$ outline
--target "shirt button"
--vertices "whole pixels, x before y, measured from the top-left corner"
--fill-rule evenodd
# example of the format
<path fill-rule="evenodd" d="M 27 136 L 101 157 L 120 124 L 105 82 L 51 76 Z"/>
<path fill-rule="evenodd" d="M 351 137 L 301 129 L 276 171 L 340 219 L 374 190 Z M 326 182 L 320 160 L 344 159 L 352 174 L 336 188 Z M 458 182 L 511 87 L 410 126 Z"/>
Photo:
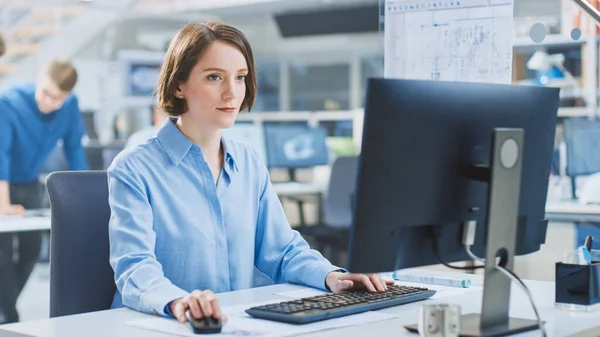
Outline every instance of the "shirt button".
<path fill-rule="evenodd" d="M 230 158 L 231 157 L 227 157 L 226 160 L 226 162 L 229 162 Z"/>

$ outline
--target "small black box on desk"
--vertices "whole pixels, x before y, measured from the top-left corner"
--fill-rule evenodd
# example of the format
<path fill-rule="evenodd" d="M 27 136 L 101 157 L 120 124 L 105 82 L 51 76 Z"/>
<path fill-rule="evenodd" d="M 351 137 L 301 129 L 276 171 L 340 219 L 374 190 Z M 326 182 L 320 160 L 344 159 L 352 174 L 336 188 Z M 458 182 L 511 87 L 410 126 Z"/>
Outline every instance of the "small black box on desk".
<path fill-rule="evenodd" d="M 588 265 L 584 265 L 565 263 L 560 262 L 556 263 L 556 271 L 555 278 L 556 282 L 555 289 L 555 299 L 556 303 L 572 304 L 586 306 L 591 306 L 600 303 L 600 261 L 595 261 Z"/>

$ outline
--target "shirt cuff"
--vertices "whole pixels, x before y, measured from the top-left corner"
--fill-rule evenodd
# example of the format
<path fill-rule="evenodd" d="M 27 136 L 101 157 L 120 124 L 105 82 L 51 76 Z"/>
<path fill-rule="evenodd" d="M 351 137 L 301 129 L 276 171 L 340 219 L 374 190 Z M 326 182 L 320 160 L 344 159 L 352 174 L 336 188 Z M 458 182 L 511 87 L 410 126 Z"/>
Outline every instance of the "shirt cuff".
<path fill-rule="evenodd" d="M 174 316 L 171 311 L 169 306 L 170 302 L 166 304 L 164 308 L 164 312 L 166 316 L 170 317 L 174 317 Z"/>
<path fill-rule="evenodd" d="M 173 317 L 172 313 L 168 309 L 168 304 L 174 300 L 188 295 L 188 293 L 171 283 L 164 283 L 157 286 L 148 292 L 142 297 L 141 304 L 142 311 L 151 313 L 162 316 Z"/>
<path fill-rule="evenodd" d="M 325 278 L 323 282 L 326 290 L 328 291 L 332 291 L 331 290 L 328 286 L 326 282 L 326 278 L 329 273 L 334 272 L 347 273 L 348 271 L 346 269 L 340 268 L 336 270 L 334 270 L 332 271 L 327 274 L 326 274 Z"/>
<path fill-rule="evenodd" d="M 323 290 L 329 291 L 326 286 L 326 278 L 329 273 L 335 271 L 348 272 L 344 269 L 330 264 L 320 264 L 313 269 L 312 267 L 308 272 L 310 273 L 304 279 L 304 284 L 311 287 Z"/>

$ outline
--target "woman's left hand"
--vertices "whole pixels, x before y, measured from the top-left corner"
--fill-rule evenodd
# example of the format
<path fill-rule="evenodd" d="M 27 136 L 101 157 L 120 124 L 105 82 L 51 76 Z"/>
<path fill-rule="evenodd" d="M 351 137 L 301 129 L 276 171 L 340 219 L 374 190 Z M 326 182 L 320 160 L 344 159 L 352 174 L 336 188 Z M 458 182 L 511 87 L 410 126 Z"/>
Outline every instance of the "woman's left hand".
<path fill-rule="evenodd" d="M 383 292 L 387 290 L 387 286 L 395 284 L 393 280 L 384 280 L 379 273 L 367 274 L 344 273 L 337 271 L 333 271 L 328 274 L 325 282 L 327 286 L 332 292 L 336 293 L 349 290 L 356 290 L 364 288 L 371 292 Z"/>

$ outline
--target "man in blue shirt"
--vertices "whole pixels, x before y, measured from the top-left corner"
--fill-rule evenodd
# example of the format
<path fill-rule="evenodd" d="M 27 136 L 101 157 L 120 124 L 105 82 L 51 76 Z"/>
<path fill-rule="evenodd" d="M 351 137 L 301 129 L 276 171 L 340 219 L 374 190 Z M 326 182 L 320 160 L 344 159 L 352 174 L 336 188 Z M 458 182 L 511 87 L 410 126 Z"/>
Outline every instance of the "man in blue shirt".
<path fill-rule="evenodd" d="M 0 93 L 0 215 L 22 215 L 25 209 L 41 208 L 42 189 L 38 181 L 38 175 L 45 160 L 55 147 L 58 141 L 62 141 L 70 170 L 87 170 L 84 148 L 81 143 L 83 132 L 82 119 L 76 96 L 71 92 L 77 81 L 77 72 L 69 62 L 56 60 L 49 63 L 41 72 L 35 83 L 15 85 Z M 40 252 L 41 240 L 40 231 L 0 234 L 0 324 L 19 321 L 16 306 L 17 299 L 31 273 Z M 14 250 L 14 243 L 18 244 L 17 255 Z"/>

